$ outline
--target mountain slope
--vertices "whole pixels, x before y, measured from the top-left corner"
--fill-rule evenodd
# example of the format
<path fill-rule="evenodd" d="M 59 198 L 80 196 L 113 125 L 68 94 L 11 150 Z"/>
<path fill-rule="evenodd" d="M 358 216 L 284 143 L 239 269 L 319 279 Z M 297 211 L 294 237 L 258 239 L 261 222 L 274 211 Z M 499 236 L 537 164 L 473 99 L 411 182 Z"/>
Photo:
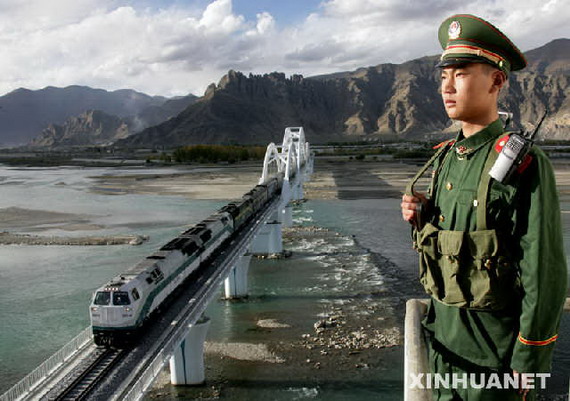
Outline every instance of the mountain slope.
<path fill-rule="evenodd" d="M 126 121 L 116 116 L 110 115 L 104 112 L 96 110 L 90 110 L 76 117 L 69 118 L 63 125 L 51 124 L 37 137 L 31 142 L 31 146 L 40 147 L 50 147 L 96 145 L 106 144 L 128 136 L 129 134 L 129 127 Z"/>
<path fill-rule="evenodd" d="M 163 105 L 167 99 L 163 97 L 153 97 L 131 90 L 118 90 L 113 92 L 81 86 L 70 86 L 65 88 L 47 87 L 43 89 L 34 91 L 21 88 L 0 97 L 0 144 L 7 145 L 23 144 L 39 134 L 48 124 L 62 124 L 67 118 L 78 115 L 86 111 L 95 109 L 121 117 L 136 115 L 146 108 Z"/>

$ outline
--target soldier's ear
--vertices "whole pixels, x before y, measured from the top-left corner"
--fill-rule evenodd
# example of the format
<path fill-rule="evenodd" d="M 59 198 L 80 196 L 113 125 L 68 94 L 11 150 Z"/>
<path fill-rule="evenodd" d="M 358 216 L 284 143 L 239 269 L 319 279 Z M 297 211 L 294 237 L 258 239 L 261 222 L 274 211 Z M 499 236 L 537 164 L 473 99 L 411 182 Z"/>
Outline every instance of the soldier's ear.
<path fill-rule="evenodd" d="M 506 74 L 502 71 L 497 69 L 498 70 L 493 71 L 493 85 L 499 90 L 504 86 L 507 80 Z"/>

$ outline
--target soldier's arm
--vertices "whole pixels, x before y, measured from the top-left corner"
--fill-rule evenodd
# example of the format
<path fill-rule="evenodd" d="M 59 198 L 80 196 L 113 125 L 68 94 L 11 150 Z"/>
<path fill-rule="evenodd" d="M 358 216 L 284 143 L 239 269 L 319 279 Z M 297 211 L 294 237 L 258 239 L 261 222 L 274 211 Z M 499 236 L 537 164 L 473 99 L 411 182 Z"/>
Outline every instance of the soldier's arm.
<path fill-rule="evenodd" d="M 567 274 L 558 197 L 552 166 L 547 158 L 540 149 L 533 149 L 533 162 L 523 174 L 517 213 L 517 234 L 516 238 L 520 238 L 520 274 L 524 292 L 520 320 L 520 328 L 514 348 L 511 367 L 515 371 L 527 373 L 549 372 L 553 350 L 557 339 L 559 324 L 566 292 Z"/>

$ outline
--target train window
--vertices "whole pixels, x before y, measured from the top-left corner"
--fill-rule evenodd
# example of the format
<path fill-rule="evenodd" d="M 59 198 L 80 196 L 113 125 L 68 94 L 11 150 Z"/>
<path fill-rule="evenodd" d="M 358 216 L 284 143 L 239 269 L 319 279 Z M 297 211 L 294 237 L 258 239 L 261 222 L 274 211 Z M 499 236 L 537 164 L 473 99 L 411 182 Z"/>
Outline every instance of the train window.
<path fill-rule="evenodd" d="M 205 243 L 206 242 L 212 237 L 211 232 L 209 229 L 208 231 L 207 231 L 200 235 L 200 239 Z"/>
<path fill-rule="evenodd" d="M 106 292 L 100 291 L 96 294 L 94 302 L 95 305 L 109 305 L 110 303 L 110 292 L 104 291 Z"/>
<path fill-rule="evenodd" d="M 151 277 L 147 277 L 146 280 L 146 281 L 148 284 L 152 284 L 153 283 L 153 279 Z"/>
<path fill-rule="evenodd" d="M 191 242 L 191 243 L 184 247 L 183 252 L 189 255 L 193 254 L 198 248 L 198 247 L 195 242 Z"/>
<path fill-rule="evenodd" d="M 161 281 L 164 277 L 163 273 L 162 272 L 159 268 L 155 268 L 150 274 L 152 278 L 156 280 L 157 282 Z M 148 279 L 147 280 L 148 282 Z"/>
<path fill-rule="evenodd" d="M 117 306 L 124 305 L 130 305 L 130 301 L 127 292 L 120 292 L 118 291 L 113 293 L 113 304 Z"/>
<path fill-rule="evenodd" d="M 135 301 L 139 299 L 140 297 L 140 296 L 137 289 L 135 287 L 131 292 L 131 294 L 133 298 Z"/>

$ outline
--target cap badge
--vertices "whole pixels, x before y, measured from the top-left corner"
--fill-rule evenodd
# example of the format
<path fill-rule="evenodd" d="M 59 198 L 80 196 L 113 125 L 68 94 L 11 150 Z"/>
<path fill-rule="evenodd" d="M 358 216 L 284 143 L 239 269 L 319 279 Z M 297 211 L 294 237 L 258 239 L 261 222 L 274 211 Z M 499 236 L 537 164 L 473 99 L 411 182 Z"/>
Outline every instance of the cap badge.
<path fill-rule="evenodd" d="M 452 21 L 450 25 L 449 24 L 448 35 L 449 39 L 456 39 L 460 36 L 461 32 L 461 26 L 459 22 L 460 21 Z"/>

